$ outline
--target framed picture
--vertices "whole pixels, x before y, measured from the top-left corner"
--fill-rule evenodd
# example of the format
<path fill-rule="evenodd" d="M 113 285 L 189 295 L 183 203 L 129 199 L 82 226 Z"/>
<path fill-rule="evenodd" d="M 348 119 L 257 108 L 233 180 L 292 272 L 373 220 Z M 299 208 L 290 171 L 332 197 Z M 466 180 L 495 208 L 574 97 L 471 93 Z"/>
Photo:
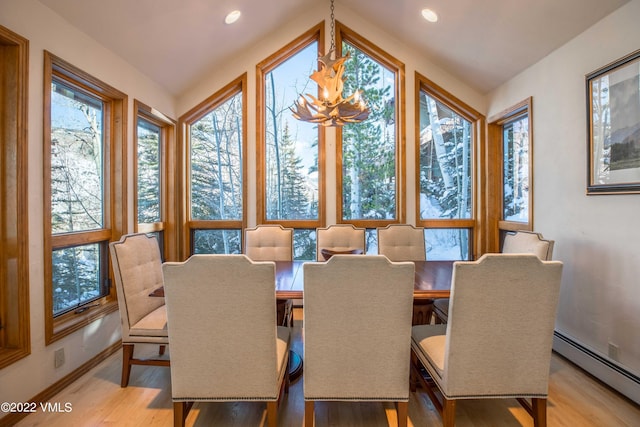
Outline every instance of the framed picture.
<path fill-rule="evenodd" d="M 587 194 L 640 193 L 640 49 L 614 62 L 591 73 L 586 76 L 588 150 L 588 161 Z"/>

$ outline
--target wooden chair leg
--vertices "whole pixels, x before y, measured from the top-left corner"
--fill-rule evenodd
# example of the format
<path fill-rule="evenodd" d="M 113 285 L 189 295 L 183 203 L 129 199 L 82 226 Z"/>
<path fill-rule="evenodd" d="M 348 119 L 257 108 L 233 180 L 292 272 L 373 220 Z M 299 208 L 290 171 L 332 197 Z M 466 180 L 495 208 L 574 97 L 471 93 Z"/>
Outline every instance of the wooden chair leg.
<path fill-rule="evenodd" d="M 451 400 L 443 398 L 444 401 L 442 406 L 443 406 L 442 416 L 443 420 L 443 427 L 454 427 L 455 423 L 456 400 Z"/>
<path fill-rule="evenodd" d="M 123 360 L 121 382 L 121 387 L 127 387 L 129 381 L 131 369 L 131 362 L 133 357 L 134 349 L 134 344 L 123 344 Z"/>
<path fill-rule="evenodd" d="M 547 398 L 531 398 L 532 408 L 532 414 L 534 422 L 534 427 L 546 427 L 547 423 L 546 424 L 547 418 Z"/>
<path fill-rule="evenodd" d="M 159 348 L 159 355 L 161 356 L 165 354 L 166 346 L 164 345 L 160 345 Z"/>
<path fill-rule="evenodd" d="M 408 402 L 396 402 L 396 406 L 398 422 L 398 427 L 407 427 L 408 419 Z"/>
<path fill-rule="evenodd" d="M 307 427 L 313 427 L 314 423 L 314 401 L 305 401 L 304 418 L 304 426 Z"/>
<path fill-rule="evenodd" d="M 278 409 L 278 401 L 268 401 L 267 404 L 267 425 L 270 427 L 277 427 Z"/>
<path fill-rule="evenodd" d="M 174 427 L 184 427 L 187 415 L 187 402 L 173 402 L 174 422 Z"/>

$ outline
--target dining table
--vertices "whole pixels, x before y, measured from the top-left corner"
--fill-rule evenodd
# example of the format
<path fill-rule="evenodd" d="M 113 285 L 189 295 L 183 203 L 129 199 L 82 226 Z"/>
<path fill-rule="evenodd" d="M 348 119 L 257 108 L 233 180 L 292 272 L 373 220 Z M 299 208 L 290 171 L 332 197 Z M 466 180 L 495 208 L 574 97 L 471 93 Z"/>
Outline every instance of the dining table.
<path fill-rule="evenodd" d="M 429 323 L 431 315 L 431 307 L 433 299 L 450 297 L 450 293 L 453 265 L 454 261 L 425 261 L 413 261 L 415 266 L 414 287 L 414 304 L 412 324 Z M 275 261 L 275 285 L 276 299 L 281 300 L 293 299 L 303 300 L 304 294 L 304 264 L 311 261 L 293 260 L 295 261 Z M 290 350 L 289 374 L 291 382 L 302 374 L 302 358 L 297 352 Z M 164 287 L 159 287 L 149 294 L 150 297 L 164 297 Z"/>
<path fill-rule="evenodd" d="M 450 294 L 451 280 L 454 261 L 413 261 L 415 266 L 414 289 L 414 301 L 418 302 L 441 298 L 448 298 Z M 275 261 L 275 290 L 277 299 L 303 299 L 304 291 L 304 270 L 301 266 L 307 262 L 316 262 L 296 260 L 294 261 Z M 157 297 L 164 297 L 164 287 L 159 287 L 148 296 Z"/>

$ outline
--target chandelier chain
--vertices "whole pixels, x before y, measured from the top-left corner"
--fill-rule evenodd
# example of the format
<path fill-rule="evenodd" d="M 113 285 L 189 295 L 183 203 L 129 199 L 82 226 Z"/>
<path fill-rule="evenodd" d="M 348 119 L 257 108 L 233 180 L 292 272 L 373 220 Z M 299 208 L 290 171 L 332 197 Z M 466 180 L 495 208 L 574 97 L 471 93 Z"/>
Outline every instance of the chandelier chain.
<path fill-rule="evenodd" d="M 331 0 L 331 4 L 330 8 L 331 12 L 330 19 L 331 17 L 331 47 L 330 51 L 336 50 L 335 49 L 335 27 L 334 8 L 334 0 Z"/>

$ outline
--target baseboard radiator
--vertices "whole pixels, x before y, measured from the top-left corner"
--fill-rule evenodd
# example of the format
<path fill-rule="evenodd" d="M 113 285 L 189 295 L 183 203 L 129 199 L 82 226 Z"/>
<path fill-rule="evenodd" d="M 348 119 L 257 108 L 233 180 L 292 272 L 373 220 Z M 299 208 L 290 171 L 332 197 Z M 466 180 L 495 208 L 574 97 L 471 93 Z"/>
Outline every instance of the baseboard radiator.
<path fill-rule="evenodd" d="M 612 361 L 593 351 L 588 348 L 574 339 L 560 332 L 554 331 L 553 350 L 565 357 L 592 375 L 630 399 L 640 405 L 640 378 L 636 375 Z"/>

